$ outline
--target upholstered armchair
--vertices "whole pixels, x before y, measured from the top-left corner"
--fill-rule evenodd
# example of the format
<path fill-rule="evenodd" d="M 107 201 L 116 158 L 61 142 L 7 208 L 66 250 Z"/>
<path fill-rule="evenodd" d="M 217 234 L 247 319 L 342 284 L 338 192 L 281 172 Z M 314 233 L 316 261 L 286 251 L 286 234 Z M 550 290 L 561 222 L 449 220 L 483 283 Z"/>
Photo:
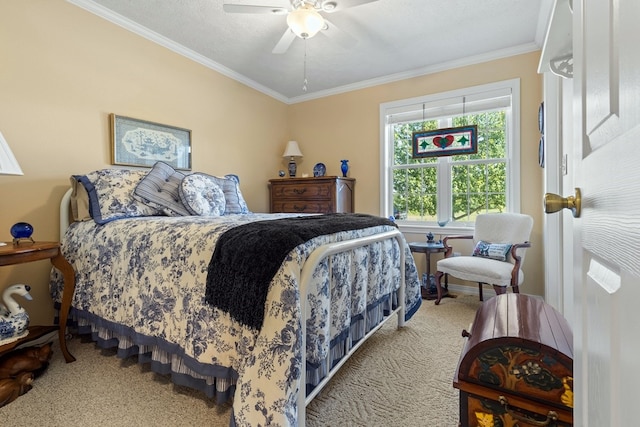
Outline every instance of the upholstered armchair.
<path fill-rule="evenodd" d="M 511 286 L 514 293 L 519 293 L 519 286 L 524 282 L 524 274 L 521 269 L 525 256 L 525 249 L 531 246 L 529 240 L 533 224 L 533 220 L 531 216 L 523 214 L 507 213 L 492 213 L 477 215 L 473 235 L 446 236 L 443 240 L 445 248 L 445 257 L 437 262 L 437 271 L 435 277 L 437 292 L 437 298 L 434 304 L 439 304 L 442 297 L 442 291 L 441 278 L 445 275 L 445 286 L 448 287 L 448 276 L 450 275 L 467 281 L 478 282 L 480 301 L 484 300 L 482 291 L 484 283 L 492 285 L 497 295 L 507 292 L 507 286 Z M 453 256 L 453 248 L 448 244 L 454 239 L 472 239 L 475 246 L 471 255 Z"/>

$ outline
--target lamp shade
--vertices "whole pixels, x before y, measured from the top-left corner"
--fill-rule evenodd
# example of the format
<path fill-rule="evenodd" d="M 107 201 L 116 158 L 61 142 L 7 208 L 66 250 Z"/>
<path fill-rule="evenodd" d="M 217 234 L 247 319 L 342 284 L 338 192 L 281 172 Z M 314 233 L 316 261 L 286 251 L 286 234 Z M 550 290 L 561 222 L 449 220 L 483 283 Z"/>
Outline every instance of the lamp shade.
<path fill-rule="evenodd" d="M 320 31 L 324 25 L 324 19 L 311 5 L 306 4 L 301 7 L 290 12 L 287 17 L 287 23 L 291 30 L 299 37 L 304 39 L 312 37 Z"/>
<path fill-rule="evenodd" d="M 288 141 L 287 145 L 283 154 L 283 157 L 303 157 L 303 154 L 302 154 L 298 145 L 297 141 Z"/>
<path fill-rule="evenodd" d="M 24 175 L 6 140 L 4 138 L 0 131 L 0 175 Z"/>

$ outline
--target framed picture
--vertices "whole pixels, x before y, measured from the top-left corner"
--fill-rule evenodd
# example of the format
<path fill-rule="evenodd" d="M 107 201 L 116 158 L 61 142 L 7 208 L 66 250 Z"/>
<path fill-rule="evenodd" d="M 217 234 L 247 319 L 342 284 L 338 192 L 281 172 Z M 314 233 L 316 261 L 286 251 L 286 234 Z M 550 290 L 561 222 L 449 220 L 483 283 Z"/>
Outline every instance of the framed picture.
<path fill-rule="evenodd" d="M 446 156 L 464 154 L 472 154 L 477 152 L 477 125 L 449 128 L 443 128 L 435 130 L 414 132 L 412 135 L 413 154 L 413 158 L 418 158 L 438 156 Z"/>
<path fill-rule="evenodd" d="M 538 121 L 539 131 L 543 136 L 544 134 L 544 102 L 542 102 L 539 107 L 538 114 Z"/>
<path fill-rule="evenodd" d="M 151 167 L 158 161 L 164 162 L 179 170 L 191 170 L 191 130 L 132 118 L 110 114 L 110 125 L 112 148 L 112 164 L 121 165 Z"/>

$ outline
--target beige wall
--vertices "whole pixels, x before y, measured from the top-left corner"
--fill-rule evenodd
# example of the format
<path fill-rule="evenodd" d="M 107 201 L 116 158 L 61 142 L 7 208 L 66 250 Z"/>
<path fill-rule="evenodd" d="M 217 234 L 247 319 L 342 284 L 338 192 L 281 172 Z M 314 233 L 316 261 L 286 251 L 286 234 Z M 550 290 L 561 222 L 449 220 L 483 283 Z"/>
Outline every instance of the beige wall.
<path fill-rule="evenodd" d="M 297 139 L 305 156 L 298 172 L 311 174 L 314 163 L 322 161 L 327 165 L 328 174 L 339 174 L 339 159 L 350 159 L 351 175 L 357 179 L 356 207 L 359 212 L 379 213 L 379 103 L 516 77 L 522 78 L 522 179 L 523 211 L 532 214 L 536 222 L 533 236 L 534 248 L 528 256 L 525 269 L 527 275 L 526 292 L 542 294 L 542 261 L 540 204 L 542 181 L 540 169 L 537 165 L 537 107 L 541 99 L 541 80 L 536 73 L 538 53 L 417 78 L 288 106 L 121 28 L 62 0 L 6 0 L 0 7 L 0 44 L 3 60 L 0 69 L 0 130 L 9 142 L 24 172 L 24 176 L 0 176 L 0 240 L 10 240 L 9 227 L 16 222 L 25 220 L 34 226 L 35 240 L 58 240 L 58 207 L 60 198 L 68 187 L 68 176 L 110 166 L 108 115 L 112 113 L 192 129 L 193 170 L 214 174 L 235 173 L 240 174 L 242 190 L 252 211 L 268 211 L 267 181 L 287 166 L 280 156 L 288 139 Z M 49 264 L 44 262 L 0 269 L 0 290 L 10 284 L 22 282 L 32 284 L 34 301 L 25 303 L 34 323 L 49 323 L 53 312 L 47 288 Z"/>
<path fill-rule="evenodd" d="M 380 141 L 379 108 L 381 103 L 410 98 L 520 77 L 521 106 L 521 211 L 534 217 L 534 227 L 531 238 L 534 246 L 527 252 L 524 269 L 526 279 L 521 291 L 543 296 L 544 288 L 542 233 L 542 171 L 537 162 L 537 149 L 540 136 L 537 126 L 537 111 L 542 98 L 542 78 L 537 72 L 539 52 L 531 53 L 405 80 L 293 105 L 289 109 L 289 123 L 290 136 L 297 139 L 304 156 L 304 163 L 300 165 L 302 172 L 310 172 L 316 162 L 326 163 L 328 174 L 340 175 L 340 159 L 349 159 L 350 175 L 356 179 L 356 211 L 377 214 L 380 206 L 379 188 Z M 407 236 L 408 240 L 425 239 L 422 235 Z M 432 256 L 432 266 L 436 262 L 439 256 Z M 422 270 L 423 260 L 418 264 Z"/>
<path fill-rule="evenodd" d="M 24 172 L 24 176 L 0 176 L 0 240 L 10 240 L 10 226 L 19 221 L 27 221 L 35 227 L 34 238 L 38 240 L 58 240 L 58 201 L 67 188 L 69 175 L 86 173 L 110 165 L 109 112 L 185 128 L 192 130 L 193 170 L 215 174 L 236 173 L 242 178 L 241 187 L 251 209 L 264 212 L 268 207 L 267 180 L 273 175 L 272 171 L 283 167 L 281 156 L 287 136 L 287 105 L 217 73 L 62 0 L 3 0 L 0 6 L 0 50 L 2 58 L 0 69 L 0 130 L 8 141 Z M 47 289 L 49 264 L 44 262 L 0 269 L 0 288 L 23 281 L 33 285 L 34 302 L 24 303 L 34 322 L 50 322 L 52 311 Z"/>

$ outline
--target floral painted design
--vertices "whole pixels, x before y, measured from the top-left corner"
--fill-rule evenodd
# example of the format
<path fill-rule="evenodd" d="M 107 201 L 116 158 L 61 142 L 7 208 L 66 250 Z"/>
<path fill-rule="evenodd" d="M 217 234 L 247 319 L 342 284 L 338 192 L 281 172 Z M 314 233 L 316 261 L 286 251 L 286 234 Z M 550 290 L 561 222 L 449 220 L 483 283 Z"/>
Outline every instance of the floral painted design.
<path fill-rule="evenodd" d="M 211 216 L 219 216 L 224 214 L 226 205 L 225 198 L 222 188 L 211 178 L 204 174 L 194 173 L 183 178 L 179 188 L 180 197 L 184 205 L 192 215 Z"/>
<path fill-rule="evenodd" d="M 123 169 L 102 169 L 80 176 L 74 176 L 86 189 L 89 199 L 91 216 L 98 224 L 103 224 L 113 220 L 124 218 L 157 215 L 163 215 L 161 211 L 136 200 L 133 196 L 136 187 L 147 175 L 148 171 Z"/>
<path fill-rule="evenodd" d="M 324 361 L 328 356 L 335 362 L 365 333 L 373 328 L 396 303 L 401 278 L 391 272 L 399 270 L 399 248 L 396 242 L 378 243 L 335 256 L 328 262 L 324 262 L 313 272 L 307 304 L 307 316 L 302 320 L 299 284 L 303 264 L 313 250 L 323 244 L 386 231 L 393 227 L 381 226 L 317 237 L 291 251 L 270 284 L 265 307 L 265 319 L 262 329 L 254 330 L 235 322 L 229 315 L 207 304 L 204 297 L 207 270 L 218 236 L 232 227 L 251 221 L 281 218 L 288 214 L 246 214 L 215 217 L 144 217 L 116 220 L 98 227 L 93 221 L 78 222 L 71 225 L 62 244 L 63 253 L 76 270 L 76 286 L 71 313 L 81 332 L 91 332 L 101 346 L 118 346 L 121 357 L 137 354 L 141 362 L 153 360 L 152 369 L 171 376 L 175 382 L 197 388 L 220 402 L 233 398 L 233 425 L 293 426 L 297 424 L 297 391 L 301 386 L 301 369 L 307 369 L 307 389 L 318 383 L 324 374 Z M 406 300 L 406 319 L 411 318 L 421 303 L 418 275 L 409 248 L 405 246 Z M 54 300 L 60 302 L 62 277 L 55 269 L 52 273 L 51 290 Z M 307 367 L 301 366 L 301 327 L 303 320 L 307 328 Z"/>

